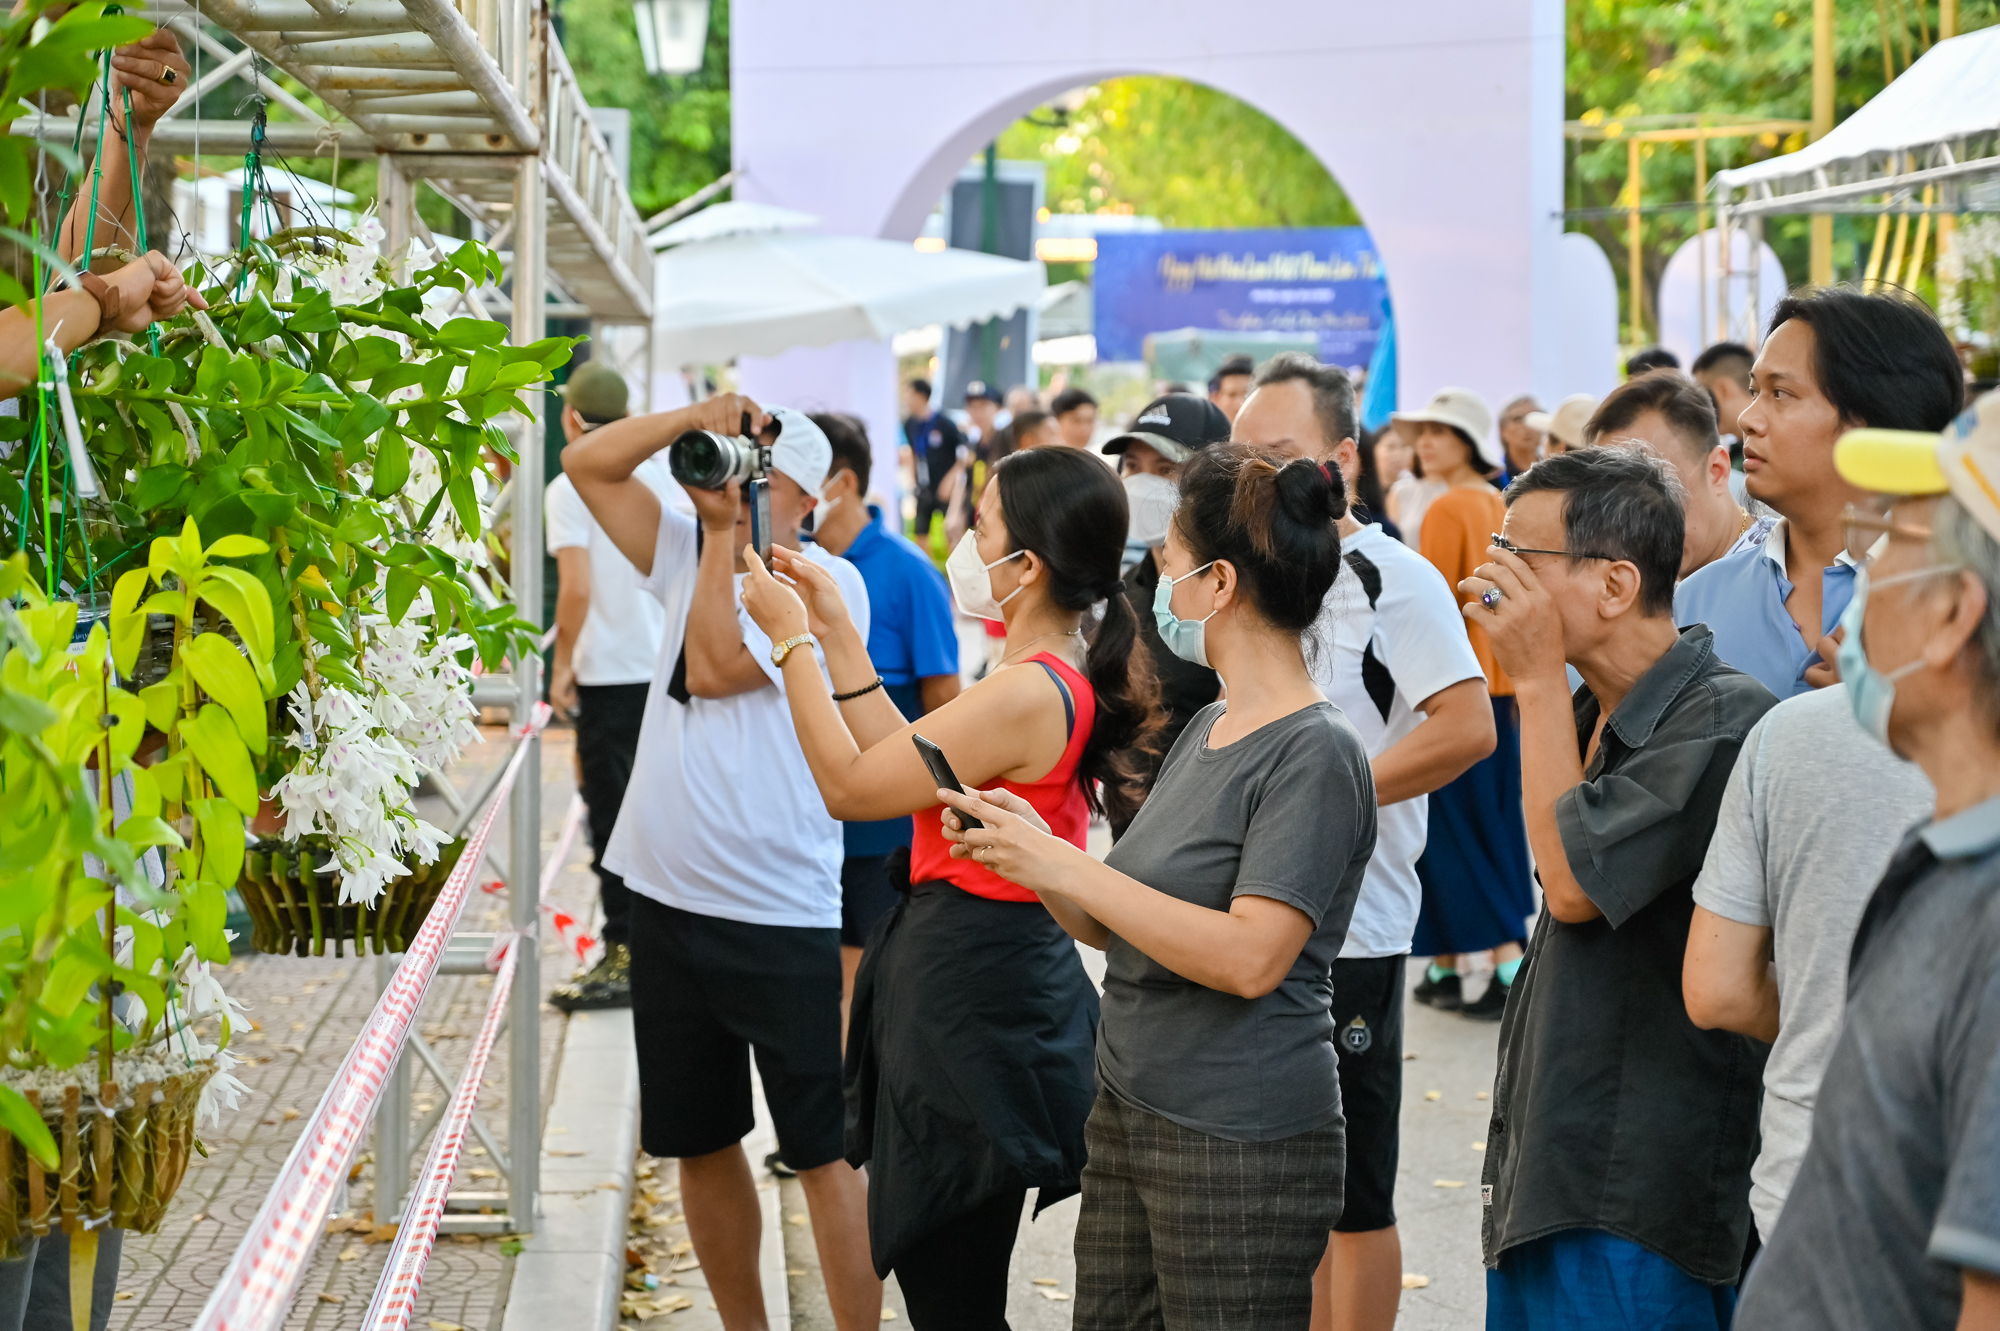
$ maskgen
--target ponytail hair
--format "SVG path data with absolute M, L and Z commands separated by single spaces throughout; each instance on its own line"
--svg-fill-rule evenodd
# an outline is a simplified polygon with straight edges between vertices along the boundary
M 1345 487 L 1338 469 L 1307 459 L 1286 460 L 1249 444 L 1215 444 L 1201 450 L 1183 467 L 1174 526 L 1197 567 L 1218 559 L 1231 564 L 1256 611 L 1273 627 L 1300 635 L 1316 621 L 1325 596 L 1340 572 L 1341 552 L 1337 522 L 1347 511 Z
M 1085 673 L 1095 694 L 1094 721 L 1078 769 L 1092 812 L 1127 820 L 1144 800 L 1143 768 L 1133 761 L 1133 751 L 1148 749 L 1162 721 L 1150 653 L 1139 648 L 1137 618 L 1124 592 L 1119 572 L 1130 518 L 1124 488 L 1099 457 L 1068 448 L 1044 448 L 1009 454 L 993 468 L 1011 549 L 1033 551 L 1048 571 L 1050 600 L 1061 609 L 1082 612 L 1101 601 L 1105 612 L 1088 645 Z

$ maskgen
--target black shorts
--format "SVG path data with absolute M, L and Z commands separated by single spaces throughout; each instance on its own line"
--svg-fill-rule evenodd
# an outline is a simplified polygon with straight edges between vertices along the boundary
M 842 904 L 841 945 L 861 949 L 877 921 L 895 905 L 898 894 L 889 879 L 887 868 L 890 855 L 850 856 L 844 860 L 841 873 Z
M 1355 1233 L 1385 1229 L 1395 1224 L 1394 1196 L 1399 1160 L 1399 1118 L 1401 1109 L 1405 956 L 1335 960 L 1332 966 L 1333 997 L 1332 1004 L 1342 1107 L 1346 1122 L 1345 1207 L 1335 1231 Z
M 633 893 L 631 906 L 632 998 L 641 1092 L 641 1145 L 650 1156 L 686 1158 L 711 1154 L 741 1141 L 755 1125 L 749 1057 L 753 1051 L 785 1164 L 804 1171 L 842 1157 L 844 1117 L 840 1031 L 841 974 L 838 930 L 752 924 L 693 914 Z

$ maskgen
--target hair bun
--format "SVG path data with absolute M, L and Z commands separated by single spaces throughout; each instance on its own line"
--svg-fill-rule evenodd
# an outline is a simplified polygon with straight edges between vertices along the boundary
M 1275 486 L 1282 510 L 1294 521 L 1307 525 L 1338 520 L 1346 514 L 1345 488 L 1338 468 L 1306 459 L 1294 459 L 1280 468 L 1275 479 Z

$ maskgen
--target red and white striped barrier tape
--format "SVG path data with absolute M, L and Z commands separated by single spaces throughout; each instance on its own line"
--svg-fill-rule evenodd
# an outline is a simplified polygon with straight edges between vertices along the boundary
M 406 1040 L 461 913 L 486 841 L 527 754 L 530 740 L 545 725 L 550 709 L 543 703 L 515 733 L 517 747 L 485 813 L 363 1029 L 296 1142 L 281 1171 L 195 1323 L 195 1331 L 266 1331 L 283 1320 L 319 1238 L 329 1205 Z
M 499 958 L 488 1009 L 446 1113 L 435 1134 L 416 1188 L 408 1202 L 391 1253 L 363 1323 L 364 1331 L 406 1331 L 460 1162 L 461 1152 L 485 1070 L 505 1015 L 523 934 L 507 932 L 498 939 Z M 562 834 L 544 867 L 539 888 L 543 906 L 568 856 L 581 822 L 582 800 L 574 796 Z M 517 1157 L 523 1146 L 508 1144 Z M 539 1141 L 526 1148 L 540 1150 Z
M 582 797 L 574 796 L 567 812 L 563 829 L 556 848 L 548 861 L 542 888 L 541 913 L 553 928 L 566 951 L 574 956 L 579 966 L 586 965 L 599 940 L 585 929 L 582 921 L 547 900 L 554 876 L 565 864 L 586 812 Z M 503 881 L 496 879 L 482 884 L 482 891 L 496 895 L 507 888 Z M 496 938 L 494 950 L 488 957 L 488 969 L 496 968 L 503 937 Z

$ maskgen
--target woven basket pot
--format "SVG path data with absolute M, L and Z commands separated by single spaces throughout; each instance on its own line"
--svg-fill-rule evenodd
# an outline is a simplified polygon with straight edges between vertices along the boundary
M 195 1141 L 194 1119 L 201 1090 L 217 1068 L 208 1060 L 164 1079 L 144 1082 L 124 1094 L 115 1082 L 101 1083 L 94 1095 L 75 1085 L 56 1091 L 22 1090 L 43 1116 L 60 1149 L 60 1169 L 49 1172 L 9 1133 L 0 1129 L 0 1257 L 17 1257 L 23 1239 L 59 1228 L 73 1235 L 107 1225 L 148 1234 L 156 1230 L 184 1176 Z
M 238 889 L 252 922 L 252 939 L 258 952 L 304 956 L 326 956 L 329 941 L 335 956 L 343 956 L 351 943 L 357 955 L 401 953 L 415 936 L 465 847 L 462 837 L 440 848 L 438 860 L 390 882 L 372 905 L 341 902 L 341 876 L 337 870 L 317 869 L 314 862 L 326 859 L 326 852 L 272 841 L 258 841 L 247 850 Z

